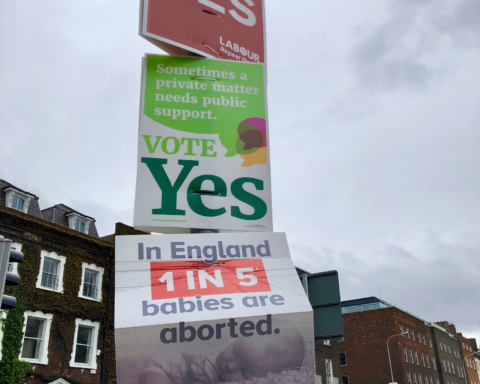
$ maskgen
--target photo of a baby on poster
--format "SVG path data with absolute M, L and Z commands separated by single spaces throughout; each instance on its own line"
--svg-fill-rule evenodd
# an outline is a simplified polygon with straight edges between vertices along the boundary
M 313 384 L 315 380 L 315 372 L 313 350 L 313 334 L 307 325 L 309 321 L 307 314 L 262 316 L 246 319 L 230 319 L 224 322 L 207 322 L 183 323 L 177 326 L 142 327 L 127 331 L 117 330 L 117 379 L 119 384 L 221 384 L 225 383 L 306 384 Z M 157 342 L 151 343 L 156 336 Z

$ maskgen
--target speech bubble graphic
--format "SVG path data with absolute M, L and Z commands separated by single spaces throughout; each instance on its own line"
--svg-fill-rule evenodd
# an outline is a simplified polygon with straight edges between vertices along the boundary
M 257 164 L 266 164 L 268 160 L 268 156 L 266 136 L 266 120 L 261 118 L 248 118 L 240 123 L 237 129 L 238 135 L 236 146 L 237 151 L 245 161 L 242 163 L 242 167 L 248 167 Z
M 266 146 L 265 99 L 263 65 L 259 64 L 198 58 L 146 55 L 146 65 L 144 103 L 144 114 L 153 120 L 167 127 L 180 131 L 198 134 L 218 134 L 220 142 L 227 150 L 226 157 L 249 154 L 257 148 L 262 137 Z M 239 139 L 244 145 L 240 148 L 238 144 Z M 238 127 L 243 124 L 244 126 L 239 132 Z

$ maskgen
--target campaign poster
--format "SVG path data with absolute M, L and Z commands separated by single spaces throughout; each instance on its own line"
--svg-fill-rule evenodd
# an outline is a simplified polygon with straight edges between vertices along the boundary
M 225 383 L 315 384 L 313 313 L 290 257 L 285 234 L 280 233 L 224 234 L 121 236 L 116 237 L 115 310 L 115 333 L 117 368 L 117 380 L 119 384 L 221 384 Z
M 265 63 L 264 0 L 229 1 L 221 0 L 142 0 L 140 8 L 140 35 L 170 54 L 182 56 L 195 54 L 210 58 L 229 60 L 261 63 Z
M 148 55 L 144 58 L 138 143 L 137 177 L 133 227 L 150 232 L 162 232 L 166 227 L 216 229 L 243 231 L 272 231 L 272 217 L 268 127 L 267 120 L 263 65 L 258 64 L 195 58 Z

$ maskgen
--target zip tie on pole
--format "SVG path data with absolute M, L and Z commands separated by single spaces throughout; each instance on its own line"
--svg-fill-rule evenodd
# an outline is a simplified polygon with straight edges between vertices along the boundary
M 202 45 L 208 48 L 214 52 L 218 57 L 221 57 L 220 54 L 211 47 L 203 43 Z

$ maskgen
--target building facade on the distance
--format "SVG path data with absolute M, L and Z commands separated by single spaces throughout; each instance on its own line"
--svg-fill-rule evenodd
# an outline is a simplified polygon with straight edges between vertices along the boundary
M 455 383 L 465 383 L 466 374 L 459 346 L 458 340 L 455 334 L 435 323 L 425 322 L 430 331 L 431 335 L 441 383 Z
M 456 347 L 458 351 L 456 356 L 464 362 L 464 374 L 468 375 L 468 380 L 470 384 L 480 384 L 480 376 L 477 367 L 475 359 L 475 353 L 478 352 L 476 339 L 472 338 L 471 339 L 463 337 L 462 333 L 457 332 L 456 328 L 454 324 L 447 321 L 440 321 L 435 323 L 436 325 L 456 336 L 457 342 L 458 343 Z
M 465 383 L 465 378 L 460 375 L 460 369 L 463 365 L 462 360 L 455 357 L 460 354 L 457 337 L 443 329 L 376 297 L 370 297 L 361 299 L 342 302 L 343 321 L 345 336 L 344 342 L 340 343 L 340 349 L 342 356 L 342 379 L 344 384 L 382 384 L 392 382 L 391 372 L 392 369 L 394 381 L 399 384 L 460 384 Z M 391 370 L 387 350 L 387 339 L 391 358 Z
M 113 312 L 114 244 L 98 237 L 94 219 L 61 204 L 41 212 L 36 195 L 1 181 L 0 208 L 0 235 L 13 241 L 12 247 L 25 255 L 23 263 L 11 265 L 10 269 L 21 275 L 21 284 L 16 287 L 7 287 L 7 292 L 18 299 L 18 308 L 23 308 L 24 326 L 19 359 L 29 362 L 34 371 L 22 381 L 30 384 L 51 383 L 108 383 L 115 379 Z M 0 318 L 8 321 L 11 311 L 0 312 Z M 1 339 L 10 330 L 6 326 Z M 48 212 L 56 213 L 50 217 Z M 85 225 L 78 224 L 80 219 Z

